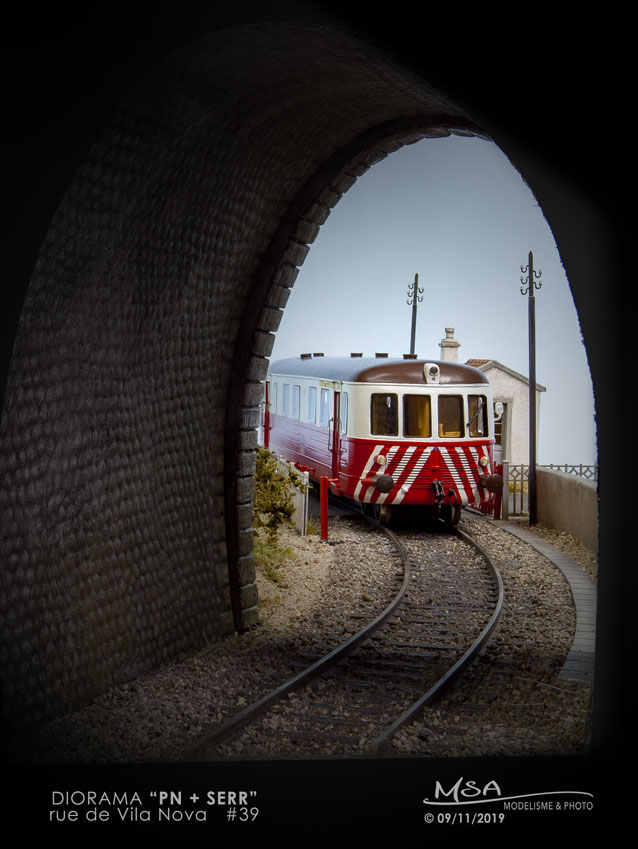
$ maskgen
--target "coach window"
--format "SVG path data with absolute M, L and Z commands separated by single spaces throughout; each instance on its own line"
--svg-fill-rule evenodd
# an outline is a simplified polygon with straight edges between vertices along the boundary
M 450 395 L 440 395 L 438 402 L 439 437 L 462 437 L 464 434 L 463 417 L 463 400 L 462 396 Z
M 308 413 L 307 418 L 308 422 L 314 424 L 316 421 L 317 393 L 316 387 L 310 385 L 308 393 Z
M 348 421 L 348 395 L 346 392 L 342 392 L 341 398 L 340 415 L 340 431 L 343 435 L 347 433 Z
M 409 437 L 431 437 L 431 398 L 427 395 L 409 395 L 405 394 L 403 400 L 403 424 L 404 436 Z
M 282 411 L 283 416 L 288 416 L 289 412 L 290 390 L 290 385 L 285 383 L 283 386 Z
M 321 389 L 320 404 L 320 425 L 323 427 L 328 427 L 330 418 L 329 393 L 329 389 Z
M 487 404 L 487 400 L 485 396 L 468 395 L 468 409 L 469 419 L 468 424 L 470 437 L 482 437 L 488 435 Z
M 292 414 L 292 418 L 299 420 L 300 418 L 300 386 L 296 385 L 293 385 L 293 395 Z
M 398 396 L 395 394 L 373 394 L 371 397 L 371 433 L 375 435 L 398 436 Z

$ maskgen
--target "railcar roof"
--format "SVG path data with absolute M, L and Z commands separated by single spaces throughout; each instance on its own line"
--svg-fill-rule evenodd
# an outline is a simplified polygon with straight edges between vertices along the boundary
M 488 378 L 479 369 L 460 363 L 434 360 L 372 357 L 322 357 L 292 358 L 282 359 L 271 364 L 269 370 L 270 375 L 282 375 L 317 378 L 337 381 L 392 384 L 410 384 L 427 385 L 424 373 L 424 363 L 436 363 L 440 369 L 440 384 L 489 384 Z

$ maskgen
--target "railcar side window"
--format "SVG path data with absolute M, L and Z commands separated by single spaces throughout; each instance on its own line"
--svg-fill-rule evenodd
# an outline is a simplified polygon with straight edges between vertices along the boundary
M 316 387 L 310 385 L 308 395 L 308 414 L 307 418 L 310 423 L 314 424 L 316 421 L 317 393 Z
M 320 404 L 320 425 L 323 427 L 328 427 L 330 418 L 329 395 L 329 389 L 321 389 Z
M 288 416 L 289 412 L 290 392 L 290 388 L 289 384 L 284 383 L 283 386 L 282 411 L 283 416 Z
M 470 437 L 480 437 L 488 435 L 487 398 L 484 396 L 468 395 L 469 433 Z
M 300 386 L 296 385 L 293 385 L 293 394 L 292 417 L 295 419 L 300 419 Z
M 403 398 L 403 426 L 404 436 L 409 437 L 431 437 L 431 398 L 427 395 L 410 395 L 406 394 Z
M 463 414 L 463 400 L 462 396 L 450 395 L 440 395 L 438 401 L 439 437 L 460 437 L 464 436 Z
M 398 395 L 391 393 L 389 394 L 373 394 L 371 397 L 371 433 L 375 435 L 398 436 Z

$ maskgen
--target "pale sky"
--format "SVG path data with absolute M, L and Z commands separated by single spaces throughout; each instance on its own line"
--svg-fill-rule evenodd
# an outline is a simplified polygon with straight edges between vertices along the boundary
M 424 297 L 418 308 L 415 352 L 420 357 L 439 360 L 446 327 L 454 327 L 460 362 L 472 358 L 494 359 L 528 377 L 528 301 L 521 293 L 521 266 L 527 266 L 529 251 L 534 253 L 534 268 L 541 271 L 542 288 L 536 291 L 536 378 L 547 390 L 541 394 L 537 463 L 596 463 L 593 390 L 578 318 L 554 237 L 531 191 L 500 149 L 488 140 L 454 137 L 425 141 L 401 149 L 371 168 L 343 197 L 324 224 L 299 273 L 278 332 L 271 360 L 319 350 L 327 355 L 348 355 L 355 350 L 372 356 L 377 350 L 400 356 L 410 350 L 411 308 L 407 303 L 408 288 L 417 273 Z

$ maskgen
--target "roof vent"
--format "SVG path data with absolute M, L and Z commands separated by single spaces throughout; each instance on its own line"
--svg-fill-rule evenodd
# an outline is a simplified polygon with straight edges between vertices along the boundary
M 322 352 L 320 353 L 313 353 L 312 357 L 323 357 L 324 355 L 324 353 Z
M 409 353 L 411 354 L 403 354 L 403 359 L 408 360 L 413 359 L 417 359 L 417 355 L 415 354 Z
M 363 356 L 363 354 L 361 353 L 355 353 L 351 352 L 350 356 L 353 358 L 358 358 Z
M 374 354 L 376 358 L 387 358 L 389 354 L 385 353 L 380 353 L 378 352 Z
M 304 360 L 305 359 L 311 359 L 312 357 L 313 356 L 309 353 L 303 353 L 301 354 L 300 355 L 300 359 Z

